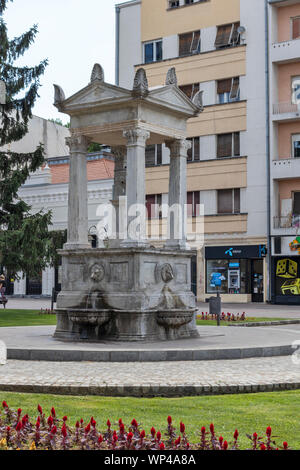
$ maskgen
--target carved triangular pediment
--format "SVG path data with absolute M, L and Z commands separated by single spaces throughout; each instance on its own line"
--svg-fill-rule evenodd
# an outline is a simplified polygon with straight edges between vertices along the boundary
M 116 102 L 119 100 L 125 100 L 131 98 L 131 91 L 112 85 L 96 80 L 80 91 L 67 99 L 61 104 L 66 111 L 69 108 L 84 107 L 88 105 L 98 105 L 102 103 L 100 102 L 107 103 L 111 101 Z
M 175 85 L 169 85 L 167 86 L 158 88 L 151 90 L 147 99 L 147 100 L 166 106 L 168 106 L 176 110 L 190 114 L 194 114 L 198 112 L 198 107 Z

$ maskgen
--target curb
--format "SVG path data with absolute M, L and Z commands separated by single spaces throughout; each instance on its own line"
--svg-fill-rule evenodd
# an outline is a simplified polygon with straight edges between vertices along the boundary
M 192 396 L 206 396 L 234 394 L 244 394 L 270 392 L 281 391 L 296 390 L 300 390 L 300 382 L 295 383 L 273 383 L 259 384 L 219 385 L 209 386 L 193 385 L 171 386 L 161 385 L 121 386 L 72 386 L 38 385 L 6 384 L 0 384 L 0 391 L 20 393 L 36 393 L 60 395 L 83 396 L 124 397 L 149 398 L 160 397 L 170 398 Z
M 300 320 L 281 320 L 281 321 L 261 322 L 254 322 L 230 324 L 226 326 L 241 327 L 251 327 L 270 326 L 288 325 L 293 324 L 300 324 Z
M 164 361 L 168 362 L 179 361 L 194 361 L 227 360 L 263 357 L 286 356 L 292 355 L 295 349 L 292 345 L 282 345 L 278 346 L 236 348 L 204 349 L 146 350 L 53 350 L 31 349 L 7 349 L 7 360 L 37 361 L 56 362 L 123 362 L 160 362 Z

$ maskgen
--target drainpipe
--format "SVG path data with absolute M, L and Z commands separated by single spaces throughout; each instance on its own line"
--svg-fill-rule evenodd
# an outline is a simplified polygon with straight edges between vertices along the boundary
M 270 94 L 269 79 L 270 75 L 269 62 L 269 21 L 268 0 L 265 0 L 265 65 L 266 69 L 265 76 L 266 98 L 266 154 L 267 176 L 267 226 L 268 248 L 267 260 L 268 264 L 268 272 L 267 295 L 267 301 L 271 303 L 272 283 L 272 269 L 271 265 L 272 255 L 271 222 L 271 183 L 270 140 Z
M 116 49 L 115 68 L 115 82 L 118 87 L 119 85 L 119 68 L 120 48 L 120 7 L 116 6 Z

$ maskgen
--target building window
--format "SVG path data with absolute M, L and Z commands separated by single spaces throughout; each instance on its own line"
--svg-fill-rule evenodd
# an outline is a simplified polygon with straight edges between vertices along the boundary
M 296 77 L 292 77 L 292 103 L 297 105 L 300 104 L 300 76 L 294 76 Z
M 294 17 L 296 18 L 291 18 L 292 26 L 292 39 L 296 39 L 300 38 L 300 17 Z
M 176 8 L 180 6 L 180 4 L 179 0 L 169 0 L 168 3 L 169 8 Z
M 218 80 L 217 83 L 217 87 L 218 103 L 221 104 L 238 101 L 240 100 L 240 81 L 239 77 L 229 78 L 231 79 Z
M 162 196 L 161 194 L 157 194 L 155 195 L 147 195 L 146 198 L 146 207 L 148 219 L 153 219 L 157 218 L 161 219 L 162 217 L 161 204 L 162 206 Z
M 293 195 L 293 216 L 295 216 L 299 217 L 300 215 L 300 192 L 294 192 Z
M 179 37 L 179 56 L 185 56 L 187 55 L 200 53 L 200 29 L 199 31 L 195 31 L 190 33 L 180 34 Z
M 238 188 L 236 189 L 230 189 L 218 190 L 218 214 L 236 214 L 240 213 L 240 189 Z
M 150 167 L 163 164 L 162 163 L 162 144 L 159 144 L 155 145 L 150 145 L 146 146 L 145 153 L 145 159 L 146 167 Z
M 195 138 L 186 139 L 190 141 L 191 141 L 192 145 L 191 149 L 189 149 L 187 155 L 188 155 L 187 160 L 189 162 L 195 161 L 199 161 L 200 159 L 200 138 L 198 137 L 193 137 Z
M 240 135 L 239 131 L 234 133 L 222 134 L 217 135 L 217 158 L 240 156 Z
M 199 83 L 194 83 L 194 84 L 179 86 L 180 89 L 187 95 L 189 99 L 193 100 L 193 99 L 197 92 L 199 92 L 200 88 Z
M 238 30 L 240 26 L 240 25 L 239 21 L 237 23 L 218 26 L 215 44 L 216 49 L 219 49 L 227 47 L 231 47 L 240 44 L 240 34 Z
M 292 154 L 293 158 L 300 158 L 300 134 L 294 134 L 296 135 L 292 135 Z
M 187 195 L 187 216 L 190 217 L 196 217 L 200 216 L 200 191 L 196 191 L 192 192 L 188 192 Z
M 153 41 L 145 43 L 144 44 L 144 63 L 149 63 L 162 60 L 162 40 L 156 40 L 158 41 Z

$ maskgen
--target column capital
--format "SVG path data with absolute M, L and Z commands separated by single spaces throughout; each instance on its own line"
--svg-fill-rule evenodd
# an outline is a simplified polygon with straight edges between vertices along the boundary
M 123 137 L 127 139 L 128 145 L 135 145 L 139 144 L 141 145 L 145 145 L 147 140 L 150 138 L 150 132 L 144 129 L 140 128 L 137 127 L 137 128 L 126 130 L 123 133 Z
M 65 141 L 70 150 L 70 153 L 87 153 L 87 150 L 89 145 L 91 141 L 89 138 L 83 135 L 70 135 L 72 136 L 66 138 Z
M 189 141 L 185 139 L 178 139 L 171 141 L 167 141 L 165 144 L 167 148 L 169 148 L 171 153 L 171 157 L 186 157 L 187 159 L 187 154 L 188 150 L 192 148 L 192 143 Z

